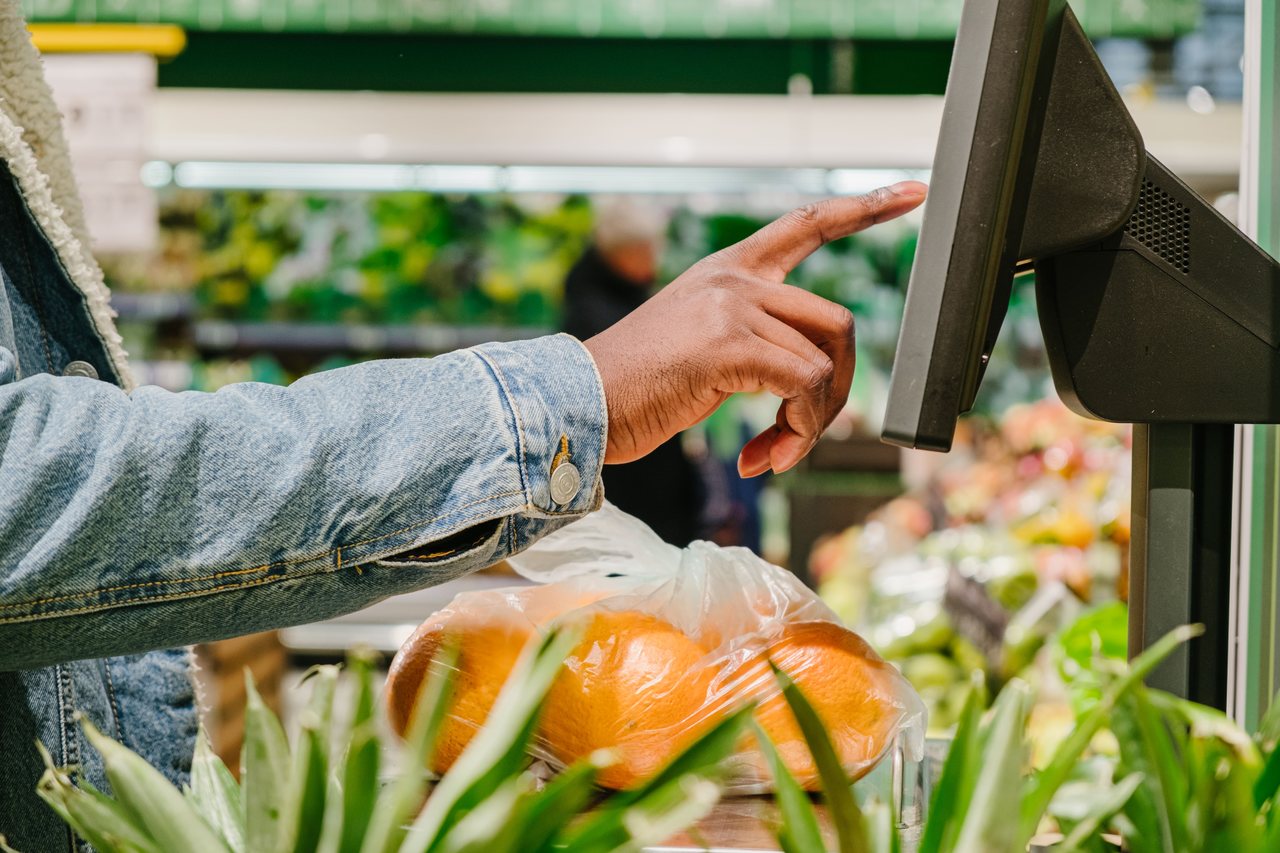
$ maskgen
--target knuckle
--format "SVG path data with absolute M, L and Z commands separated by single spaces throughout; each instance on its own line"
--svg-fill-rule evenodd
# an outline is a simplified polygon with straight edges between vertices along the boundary
M 826 224 L 828 220 L 831 204 L 830 200 L 822 200 L 809 203 L 793 210 L 790 216 L 793 222 L 801 228 L 817 235 L 823 245 L 830 240 L 826 232 Z
M 796 223 L 803 226 L 810 227 L 814 226 L 820 221 L 825 209 L 826 202 L 822 201 L 814 201 L 806 204 L 794 209 L 789 215 L 792 220 Z
M 891 194 L 888 188 L 881 187 L 864 194 L 861 198 L 864 209 L 869 213 L 874 214 L 887 205 L 891 198 Z
M 815 358 L 809 365 L 804 379 L 806 391 L 819 392 L 826 388 L 834 379 L 834 363 L 828 358 Z
M 856 321 L 852 312 L 846 307 L 837 305 L 833 314 L 833 325 L 838 336 L 846 340 L 852 340 L 856 332 Z

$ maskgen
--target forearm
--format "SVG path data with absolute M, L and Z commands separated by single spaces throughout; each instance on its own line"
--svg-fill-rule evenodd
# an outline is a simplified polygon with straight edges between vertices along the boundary
M 103 383 L 39 376 L 0 389 L 0 670 L 206 640 L 319 619 L 448 579 L 499 559 L 596 506 L 605 432 L 603 394 L 589 357 L 575 340 L 558 336 L 514 345 L 491 345 L 434 359 L 378 362 L 309 377 L 287 388 L 252 384 L 233 386 L 214 394 L 171 394 L 149 387 L 127 395 Z M 551 467 L 562 460 L 562 436 L 583 487 L 563 503 L 551 498 Z

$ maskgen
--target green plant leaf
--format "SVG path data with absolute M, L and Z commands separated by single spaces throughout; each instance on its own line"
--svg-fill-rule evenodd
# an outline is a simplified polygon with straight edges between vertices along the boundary
M 1058 853 L 1082 853 L 1092 847 L 1098 836 L 1106 827 L 1106 822 L 1122 809 L 1142 781 L 1142 774 L 1134 773 L 1124 778 L 1111 789 L 1104 800 L 1082 820 L 1074 826 L 1057 848 Z
M 620 853 L 624 851 L 637 851 L 648 846 L 662 843 L 679 831 L 687 828 L 709 812 L 720 797 L 720 786 L 709 779 L 695 775 L 686 775 L 677 778 L 622 807 L 616 805 L 591 816 L 587 831 L 571 833 L 564 843 L 555 849 L 560 853 Z
M 1102 605 L 1087 612 L 1057 635 L 1052 642 L 1051 647 L 1057 670 L 1068 688 L 1069 701 L 1077 715 L 1084 713 L 1101 699 L 1102 689 L 1096 659 L 1123 661 L 1127 658 L 1128 607 L 1119 601 Z
M 328 776 L 320 839 L 317 850 L 321 853 L 358 853 L 377 799 L 381 746 L 373 718 L 374 698 L 373 671 L 374 655 L 366 649 L 357 649 L 349 654 L 346 663 L 347 681 L 353 685 L 348 716 L 330 722 L 331 753 L 334 769 Z
M 747 723 L 754 712 L 754 706 L 748 705 L 729 715 L 703 734 L 649 781 L 634 790 L 616 792 L 568 835 L 565 841 L 566 849 L 588 851 L 610 850 L 627 842 L 628 833 L 623 822 L 627 808 L 642 802 L 665 802 L 678 795 L 685 780 L 691 778 L 719 778 L 724 761 L 736 751 Z
M 578 632 L 556 628 L 524 651 L 499 694 L 484 726 L 438 783 L 426 805 L 412 824 L 401 848 L 401 853 L 425 853 L 472 807 L 521 769 L 543 699 L 567 656 L 577 643 Z
M 669 790 L 680 795 L 664 803 L 660 797 L 646 798 L 626 808 L 623 814 L 622 823 L 629 836 L 627 840 L 613 848 L 613 853 L 634 853 L 650 846 L 663 843 L 676 833 L 706 816 L 720 799 L 721 787 L 711 780 L 691 775 L 682 777 Z
M 542 791 L 528 799 L 520 819 L 518 829 L 522 842 L 521 853 L 549 853 L 573 817 L 581 813 L 593 799 L 595 782 L 598 772 L 612 762 L 610 756 L 596 755 L 574 764 L 551 780 Z
M 807 794 L 786 767 L 774 744 L 765 731 L 753 721 L 752 726 L 754 735 L 769 766 L 775 787 L 775 801 L 780 813 L 781 821 L 776 833 L 778 840 L 784 851 L 821 851 L 825 849 L 816 813 Z
M 1163 691 L 1147 689 L 1143 692 L 1148 703 L 1169 717 L 1178 719 L 1189 728 L 1192 736 L 1218 739 L 1235 751 L 1240 761 L 1251 766 L 1261 766 L 1262 756 L 1257 743 L 1238 724 L 1222 711 L 1178 697 Z
M 323 829 L 329 770 L 330 734 L 333 700 L 338 680 L 339 666 L 326 665 L 313 668 L 303 679 L 312 683 L 312 694 L 307 706 L 301 713 L 299 737 L 293 756 L 293 766 L 290 778 L 290 791 L 282 824 L 283 831 L 282 846 L 298 853 L 316 853 Z
M 1088 671 L 1095 655 L 1116 660 L 1123 660 L 1127 657 L 1128 639 L 1128 608 L 1123 602 L 1115 601 L 1094 608 L 1085 613 L 1058 635 L 1054 640 L 1055 650 L 1065 659 L 1076 663 L 1076 671 Z M 1066 680 L 1070 680 L 1072 673 L 1064 670 L 1062 674 Z
M 1257 780 L 1257 768 L 1238 760 L 1233 760 L 1231 752 L 1218 742 L 1219 750 L 1214 762 L 1216 771 L 1213 783 L 1207 786 L 1212 796 L 1211 819 L 1202 849 L 1213 852 L 1234 853 L 1269 849 L 1263 846 L 1264 828 L 1252 800 L 1252 792 Z
M 1214 820 L 1214 802 L 1218 771 L 1218 756 L 1225 751 L 1218 743 L 1207 739 L 1188 738 L 1185 743 L 1185 764 L 1188 782 L 1188 797 L 1184 806 L 1189 834 L 1196 850 L 1203 850 Z
M 979 675 L 965 701 L 951 746 L 930 803 L 920 849 L 927 851 L 949 851 L 953 847 L 978 774 L 977 770 L 980 751 L 980 725 L 985 698 Z
M 356 691 L 352 706 L 350 729 L 354 730 L 374 719 L 376 707 L 376 698 L 373 680 L 373 674 L 376 657 L 369 649 L 355 649 L 348 658 L 347 669 L 356 683 Z
M 1136 797 L 1140 800 L 1142 792 L 1149 792 L 1158 825 L 1150 840 L 1165 839 L 1164 849 L 1183 850 L 1189 842 L 1185 818 L 1187 794 L 1186 773 L 1173 744 L 1169 726 L 1171 721 L 1158 715 L 1147 699 L 1146 688 L 1138 684 L 1115 708 L 1112 715 L 1112 728 L 1120 743 L 1122 761 L 1129 772 L 1138 771 L 1145 775 Z M 1181 725 L 1181 721 L 1174 720 L 1173 725 Z
M 245 734 L 241 757 L 242 795 L 245 808 L 245 840 L 247 853 L 280 853 L 280 843 L 284 834 L 282 827 L 289 789 L 289 773 L 290 755 L 286 736 L 277 717 L 265 704 L 257 690 L 251 673 L 247 670 L 245 674 L 247 695 L 245 715 Z
M 639 800 L 687 776 L 695 775 L 706 778 L 717 777 L 724 762 L 736 752 L 744 731 L 754 713 L 755 705 L 749 704 L 738 709 L 716 723 L 657 773 L 654 777 L 636 789 L 619 792 L 610 802 L 615 806 L 623 806 Z
M 788 675 L 770 661 L 770 665 L 781 688 L 783 696 L 796 720 L 818 769 L 824 794 L 837 835 L 839 853 L 862 853 L 869 850 L 869 838 L 865 819 L 853 795 L 849 779 L 827 734 L 826 727 L 801 690 Z
M 518 837 L 513 838 L 510 831 L 519 811 L 522 797 L 528 794 L 530 786 L 522 777 L 513 777 L 502 784 L 472 810 L 455 823 L 435 848 L 443 853 L 506 853 L 517 850 Z
M 1280 821 L 1279 820 L 1274 805 L 1266 814 L 1265 840 L 1262 849 L 1267 850 L 1280 850 Z
M 1171 853 L 1170 836 L 1167 825 L 1167 818 L 1159 790 L 1153 785 L 1140 785 L 1138 790 L 1127 802 L 1124 808 L 1124 815 L 1133 827 L 1133 831 L 1125 834 L 1129 841 L 1129 846 L 1133 853 Z M 1130 770 L 1131 766 L 1127 763 L 1121 766 L 1124 771 Z M 1134 773 L 1140 776 L 1144 774 Z
M 197 809 L 213 829 L 218 832 L 229 848 L 236 853 L 243 853 L 245 848 L 244 813 L 240 787 L 224 763 L 212 750 L 207 733 L 201 725 L 197 735 L 191 773 L 190 798 Z
M 1268 755 L 1253 791 L 1254 802 L 1257 809 L 1262 809 L 1266 803 L 1271 802 L 1273 814 L 1280 805 L 1276 803 L 1277 793 L 1280 789 L 1280 749 L 1273 749 Z
M 80 721 L 87 740 L 99 752 L 116 801 L 138 819 L 137 823 L 159 850 L 182 850 L 191 853 L 226 853 L 228 848 L 181 793 L 157 770 L 135 753 L 100 732 L 83 716 Z
M 341 796 L 328 805 L 339 813 L 336 849 L 342 853 L 359 853 L 379 797 L 379 774 L 381 758 L 381 744 L 374 720 L 366 720 L 352 732 L 342 772 Z
M 1109 685 L 1099 703 L 1078 719 L 1075 728 L 1059 745 L 1047 766 L 1033 778 L 1021 807 L 1022 837 L 1030 838 L 1058 788 L 1063 784 L 1093 738 L 1108 720 L 1117 702 L 1140 682 L 1178 646 L 1203 633 L 1203 626 L 1191 625 L 1174 629 L 1133 660 L 1124 675 Z
M 878 799 L 874 799 L 863 805 L 864 813 L 873 829 L 871 839 L 871 850 L 875 853 L 901 853 L 901 840 L 894 811 L 889 805 Z
M 1011 819 L 1009 804 L 1023 790 L 1022 771 L 1026 756 L 1025 731 L 1031 703 L 1031 689 L 1019 679 L 1007 684 L 996 700 L 978 765 L 981 769 L 957 836 L 954 849 L 960 853 L 987 853 L 991 851 L 1022 850 L 1033 833 L 1022 831 L 1018 821 Z
M 82 838 L 90 843 L 101 853 L 159 853 L 141 820 L 120 804 L 109 799 L 86 783 L 80 788 L 73 781 L 69 771 L 56 767 L 50 755 L 43 745 L 37 742 L 36 746 L 46 767 L 37 787 L 37 794 Z M 6 846 L 0 848 L 6 852 L 12 849 Z
M 392 784 L 379 794 L 361 846 L 361 853 L 389 853 L 400 848 L 405 836 L 403 825 L 421 805 L 427 786 L 427 765 L 440 729 L 447 715 L 456 672 L 458 649 L 452 642 L 446 642 L 432 660 L 423 679 L 408 730 L 400 773 Z
M 1257 738 L 1263 749 L 1269 752 L 1275 749 L 1280 742 L 1280 691 L 1273 698 L 1267 711 L 1260 722 Z

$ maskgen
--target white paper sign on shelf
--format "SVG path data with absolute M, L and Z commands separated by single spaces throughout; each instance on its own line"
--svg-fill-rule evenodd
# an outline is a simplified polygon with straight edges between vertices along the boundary
M 63 119 L 76 177 L 80 188 L 94 251 L 106 253 L 148 251 L 155 246 L 158 230 L 158 211 L 154 192 L 144 186 L 139 173 L 146 158 L 148 118 L 156 86 L 156 59 L 143 54 L 57 54 L 44 57 L 46 74 Z

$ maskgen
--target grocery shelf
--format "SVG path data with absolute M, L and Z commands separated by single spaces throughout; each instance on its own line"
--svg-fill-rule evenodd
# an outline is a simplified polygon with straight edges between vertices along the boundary
M 298 162 L 598 166 L 685 166 L 929 168 L 943 108 L 941 97 L 487 94 L 161 89 L 154 93 L 150 111 L 149 156 L 169 162 L 216 160 Z
M 166 22 L 201 31 L 287 32 L 500 34 L 514 36 L 663 38 L 770 38 L 951 39 L 959 22 L 958 4 L 941 0 L 900 4 L 890 0 L 779 0 L 767 3 L 726 0 L 692 4 L 684 0 L 648 0 L 642 3 L 607 3 L 561 0 L 508 0 L 485 3 L 318 3 L 313 0 L 277 0 L 267 3 L 226 0 L 160 3 L 149 0 L 66 0 L 55 4 L 24 0 L 24 10 L 35 20 L 65 21 Z M 1144 0 L 1136 5 L 1108 0 L 1075 0 L 1073 6 L 1091 35 L 1123 35 L 1164 39 L 1194 28 L 1201 10 L 1198 0 Z
M 136 292 L 117 292 L 111 294 L 111 304 L 120 319 L 125 320 L 160 321 L 182 319 L 192 316 L 196 305 L 194 296 L 188 293 Z
M 244 323 L 205 320 L 193 323 L 193 336 L 196 349 L 207 352 L 256 351 L 279 353 L 292 352 L 324 352 L 381 353 L 409 355 L 444 352 L 488 342 L 522 340 L 550 334 L 555 330 L 545 327 L 488 325 L 462 326 L 429 324 L 419 325 L 380 325 L 270 322 Z
M 138 384 L 156 386 L 173 391 L 183 391 L 192 388 L 194 376 L 193 366 L 189 362 L 178 360 L 153 360 L 138 359 L 130 361 L 130 366 Z
M 148 156 L 169 165 L 193 161 L 272 163 L 431 166 L 696 167 L 766 169 L 930 169 L 941 120 L 942 98 L 932 96 L 448 94 L 161 89 L 155 93 L 149 116 Z M 1173 170 L 1187 177 L 1233 178 L 1238 172 L 1243 117 L 1238 104 L 1219 103 L 1207 112 L 1195 112 L 1184 102 L 1133 98 L 1127 102 L 1150 150 Z M 448 171 L 409 178 L 427 184 L 455 179 L 491 181 L 495 173 L 483 169 L 463 175 Z M 741 189 L 753 189 L 750 176 Z

